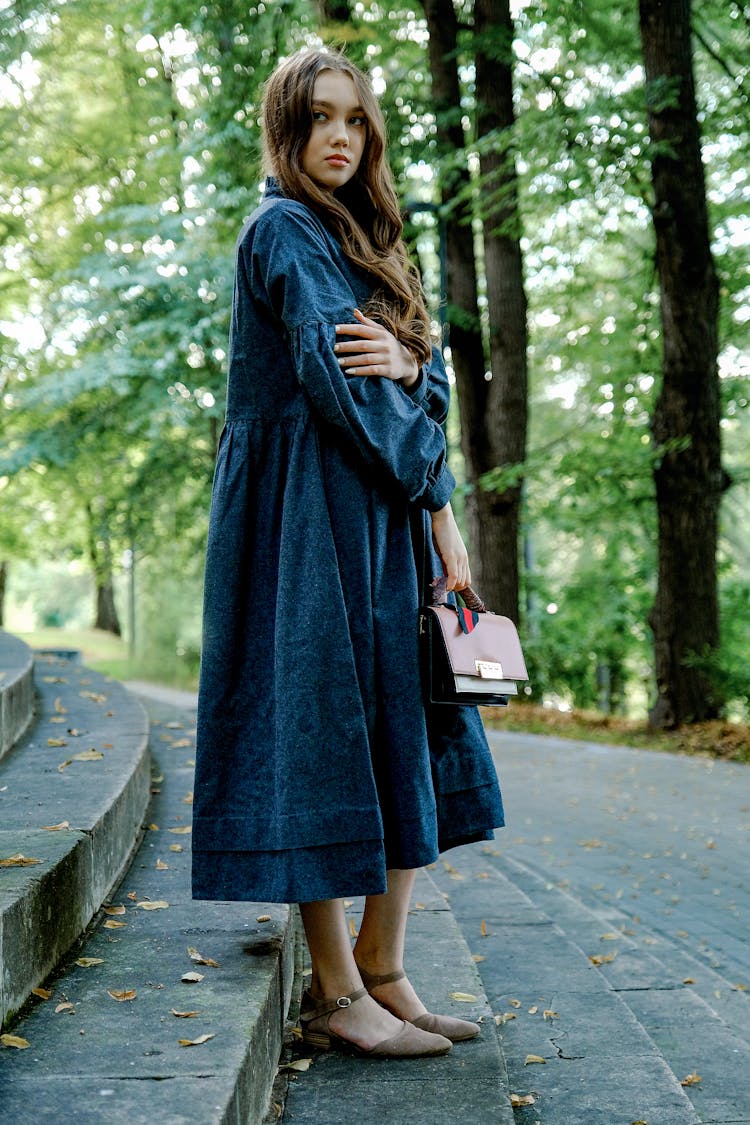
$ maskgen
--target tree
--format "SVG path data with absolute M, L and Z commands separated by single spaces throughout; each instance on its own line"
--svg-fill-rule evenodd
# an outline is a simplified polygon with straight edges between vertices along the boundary
M 727 482 L 722 474 L 720 444 L 720 393 L 717 363 L 718 341 L 718 283 L 711 250 L 692 62 L 690 0 L 640 0 L 639 11 L 645 70 L 653 187 L 653 219 L 661 303 L 663 362 L 661 389 L 652 420 L 653 439 L 661 453 L 655 472 L 658 519 L 658 583 L 650 622 L 654 635 L 655 670 L 658 694 L 650 715 L 651 725 L 662 729 L 719 715 L 721 694 L 701 663 L 716 652 L 720 640 L 716 558 L 720 499 Z

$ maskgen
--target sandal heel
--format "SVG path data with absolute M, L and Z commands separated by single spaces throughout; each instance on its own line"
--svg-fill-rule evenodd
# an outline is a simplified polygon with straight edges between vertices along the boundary
M 316 1032 L 303 1029 L 301 1038 L 305 1045 L 316 1049 L 326 1051 L 331 1049 L 331 1039 L 330 1035 L 322 1032 Z

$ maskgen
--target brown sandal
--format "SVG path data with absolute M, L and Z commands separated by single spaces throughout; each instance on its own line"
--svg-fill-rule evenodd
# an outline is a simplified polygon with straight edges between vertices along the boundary
M 308 990 L 303 994 L 300 1013 L 302 1040 L 306 1045 L 328 1051 L 332 1045 L 360 1056 L 396 1058 L 435 1056 L 448 1053 L 453 1045 L 447 1038 L 417 1027 L 408 1021 L 403 1021 L 400 1031 L 369 1049 L 363 1048 L 339 1035 L 329 1027 L 330 1016 L 339 1009 L 346 1008 L 368 994 L 364 988 L 334 999 L 316 998 Z M 320 1022 L 320 1027 L 312 1027 Z
M 420 1030 L 443 1036 L 454 1043 L 473 1039 L 480 1034 L 479 1024 L 450 1016 L 443 1016 L 426 1012 L 407 1021 Z M 367 991 L 371 993 L 376 987 L 403 979 L 406 975 L 403 970 L 381 975 L 369 973 L 358 965 L 358 970 Z M 393 1014 L 398 1015 L 389 1005 L 382 1000 L 378 1000 L 379 1003 Z

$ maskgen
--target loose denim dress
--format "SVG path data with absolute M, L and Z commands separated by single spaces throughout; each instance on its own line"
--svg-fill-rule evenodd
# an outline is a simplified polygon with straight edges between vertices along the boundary
M 497 778 L 476 708 L 424 705 L 418 658 L 417 613 L 425 582 L 443 571 L 431 545 L 429 513 L 445 506 L 454 488 L 441 427 L 448 405 L 448 381 L 437 349 L 409 391 L 387 378 L 345 376 L 334 353 L 335 324 L 352 323 L 372 292 L 372 279 L 349 263 L 335 237 L 309 208 L 285 197 L 273 180 L 238 240 L 230 344 L 227 412 L 216 465 L 208 541 L 193 817 L 193 898 L 294 902 L 385 892 L 387 868 L 415 868 L 435 860 L 441 849 L 490 837 L 504 819 Z

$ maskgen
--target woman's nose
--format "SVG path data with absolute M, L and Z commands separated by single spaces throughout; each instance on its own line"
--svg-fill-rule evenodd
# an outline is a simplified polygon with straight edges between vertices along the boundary
M 332 120 L 332 142 L 348 144 L 348 131 L 344 119 Z

